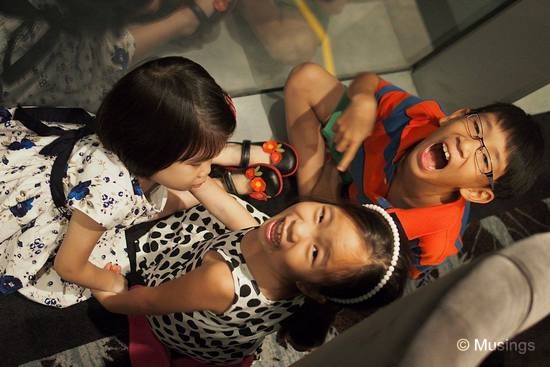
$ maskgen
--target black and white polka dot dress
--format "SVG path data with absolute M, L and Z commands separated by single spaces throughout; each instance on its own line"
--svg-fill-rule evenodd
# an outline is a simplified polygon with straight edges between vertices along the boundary
M 138 268 L 148 286 L 154 286 L 182 275 L 201 265 L 203 258 L 208 251 L 214 250 L 224 258 L 232 272 L 235 292 L 234 301 L 227 311 L 219 315 L 209 311 L 200 311 L 189 313 L 178 313 L 148 317 L 152 329 L 161 342 L 171 350 L 196 360 L 212 364 L 228 364 L 240 362 L 246 356 L 256 354 L 265 336 L 277 330 L 278 324 L 293 313 L 302 303 L 302 297 L 279 301 L 270 301 L 264 297 L 249 270 L 242 255 L 240 247 L 241 239 L 248 230 L 229 232 L 201 206 L 172 216 L 158 223 L 145 235 L 138 240 L 139 258 Z M 249 205 L 245 205 L 258 221 L 265 219 L 265 215 Z M 182 294 L 181 297 L 193 297 L 193 294 Z

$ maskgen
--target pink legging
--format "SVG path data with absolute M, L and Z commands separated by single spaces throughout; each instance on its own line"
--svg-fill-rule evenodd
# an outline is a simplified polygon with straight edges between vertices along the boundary
M 199 362 L 189 358 L 181 357 L 170 359 L 169 353 L 166 349 L 155 336 L 150 327 L 146 317 L 142 316 L 129 316 L 129 354 L 132 367 L 148 367 L 152 366 L 161 367 L 206 367 L 210 366 L 215 367 L 220 365 L 213 365 Z M 250 356 L 238 364 L 224 365 L 227 367 L 250 367 L 254 359 Z

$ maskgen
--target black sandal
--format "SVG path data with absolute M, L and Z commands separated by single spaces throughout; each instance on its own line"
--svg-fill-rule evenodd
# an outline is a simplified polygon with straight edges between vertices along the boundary
M 283 177 L 292 176 L 298 170 L 298 155 L 295 149 L 289 144 L 283 142 L 279 142 L 275 140 L 269 140 L 262 142 L 252 142 L 249 140 L 244 140 L 241 142 L 229 142 L 241 145 L 241 159 L 238 167 L 243 169 L 249 167 L 250 155 L 250 145 L 261 146 L 264 152 L 270 155 L 270 165 L 275 166 Z
M 199 23 L 199 27 L 195 30 L 194 34 L 202 33 L 205 27 L 210 26 L 214 24 L 219 21 L 222 17 L 230 12 L 234 9 L 236 5 L 238 0 L 230 0 L 227 9 L 224 11 L 219 11 L 214 6 L 214 12 L 209 16 L 205 13 L 203 9 L 193 0 L 184 0 L 185 3 L 193 13 L 196 17 Z
M 244 169 L 238 169 L 219 166 L 213 166 L 209 177 L 216 178 L 220 178 L 227 192 L 239 196 L 247 196 L 256 200 L 266 201 L 279 195 L 283 190 L 283 177 L 277 168 L 267 164 L 256 164 Z M 242 195 L 238 193 L 232 178 L 232 174 L 244 174 L 249 180 L 249 184 L 252 189 L 251 193 Z

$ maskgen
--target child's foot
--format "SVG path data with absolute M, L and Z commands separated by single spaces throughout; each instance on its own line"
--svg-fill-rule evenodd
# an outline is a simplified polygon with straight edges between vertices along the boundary
M 272 140 L 268 140 L 264 142 L 256 143 L 252 143 L 249 141 L 245 140 L 241 143 L 228 143 L 222 154 L 227 154 L 228 161 L 220 164 L 231 166 L 238 166 L 245 169 L 248 165 L 261 164 L 269 164 L 275 166 L 281 173 L 283 177 L 290 176 L 296 172 L 298 165 L 298 159 L 297 154 L 293 147 L 288 144 Z
M 185 19 L 185 25 L 182 24 L 181 32 L 183 36 L 189 36 L 199 31 L 202 27 L 215 22 L 225 13 L 230 9 L 231 2 L 236 0 L 188 0 L 183 2 L 180 12 Z
M 231 175 L 235 189 L 236 189 L 238 195 L 247 195 L 251 193 L 252 189 L 249 184 L 249 179 L 242 173 L 237 173 Z
M 263 151 L 261 146 L 250 146 L 250 164 L 254 164 L 258 163 L 269 164 L 270 162 L 270 154 Z M 242 144 L 238 143 L 228 143 L 226 146 L 226 151 L 230 158 L 231 163 L 226 165 L 231 166 L 237 166 L 240 164 L 242 149 Z
M 264 201 L 277 196 L 282 192 L 283 186 L 283 179 L 279 171 L 271 165 L 257 164 L 249 167 L 244 172 L 227 169 L 220 167 L 213 168 L 210 176 L 218 179 L 217 183 L 225 189 L 228 193 L 245 196 L 248 196 L 254 199 Z

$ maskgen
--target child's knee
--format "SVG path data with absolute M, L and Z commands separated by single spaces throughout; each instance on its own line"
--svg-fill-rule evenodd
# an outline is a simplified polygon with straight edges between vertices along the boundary
M 297 92 L 306 92 L 318 83 L 320 79 L 329 75 L 323 67 L 314 63 L 307 62 L 295 66 L 290 73 L 285 84 L 285 94 Z

